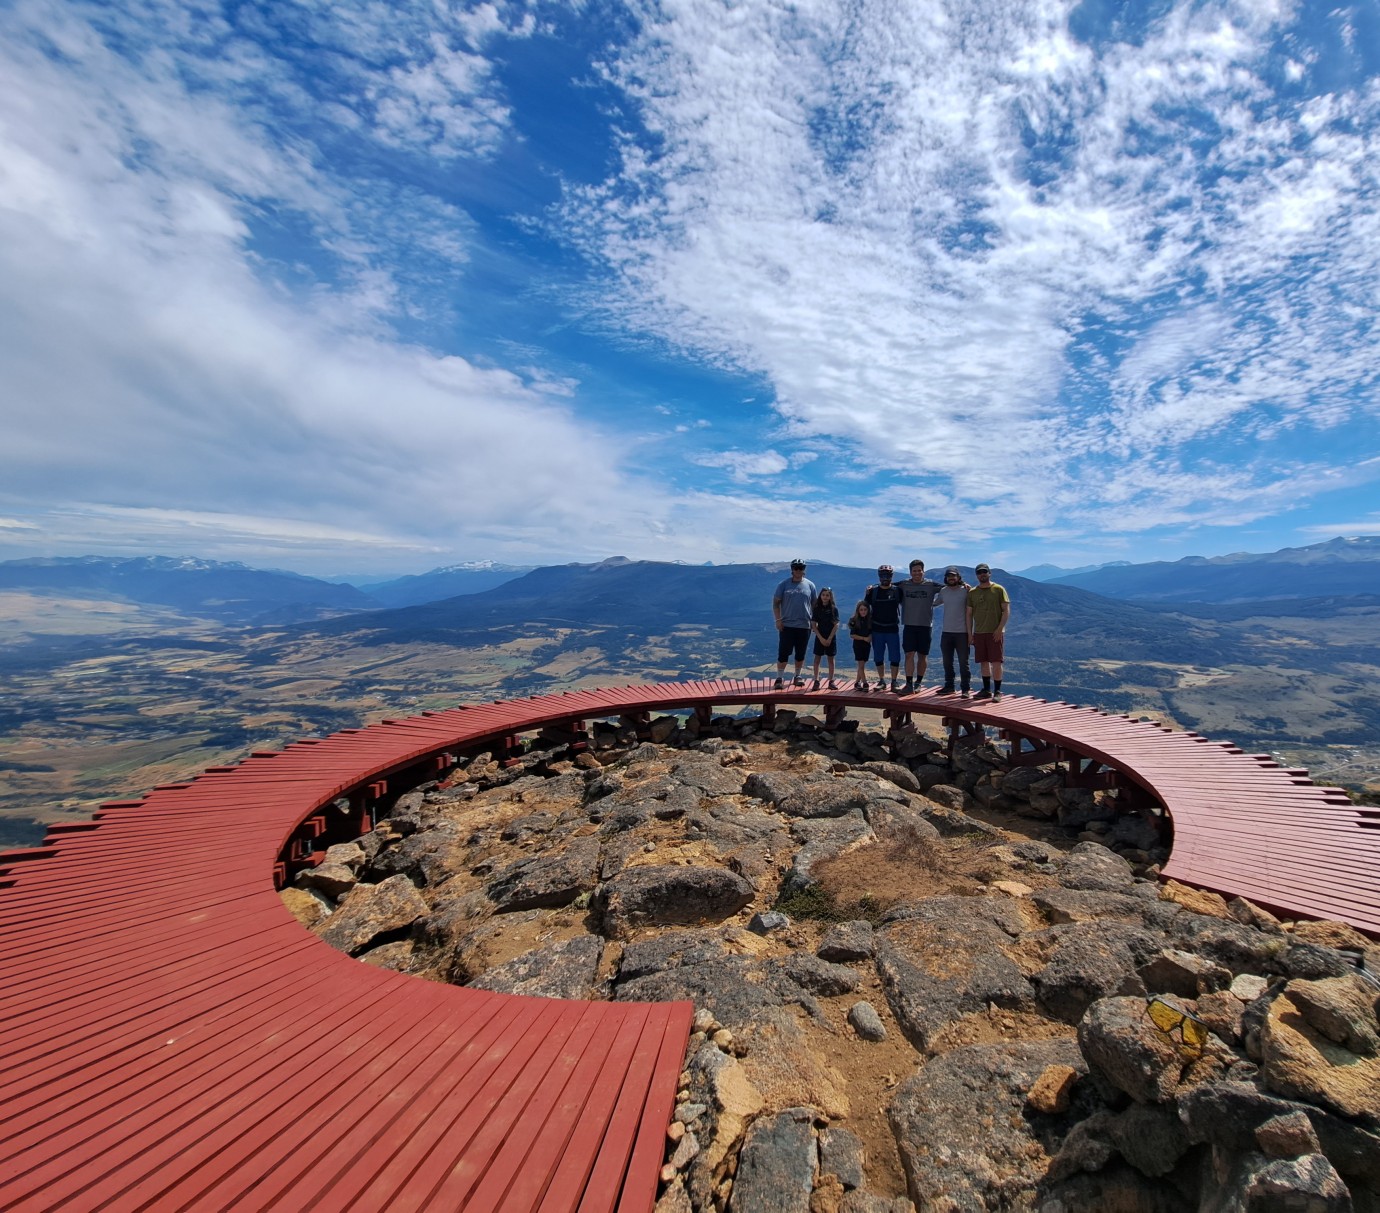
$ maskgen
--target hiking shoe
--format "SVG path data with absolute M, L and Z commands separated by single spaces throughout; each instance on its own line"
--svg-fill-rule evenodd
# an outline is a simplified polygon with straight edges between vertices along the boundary
M 822 685 L 819 679 L 814 678 L 810 686 L 810 691 L 818 691 Z
M 835 690 L 839 689 L 838 683 L 834 680 L 830 679 L 827 684 L 827 688 L 830 690 Z
M 874 693 L 885 692 L 887 688 L 886 685 L 885 678 L 879 678 L 874 684 L 873 689 Z
M 974 694 L 973 699 L 990 699 L 992 696 L 992 692 L 986 688 Z
M 951 695 L 955 693 L 955 687 L 952 685 L 945 685 L 938 689 L 936 693 L 942 695 Z
M 801 677 L 795 677 L 792 686 L 804 688 L 805 684 L 805 680 Z
M 999 690 L 995 690 L 991 696 L 993 703 L 1002 701 L 1002 692 Z
M 963 689 L 960 693 L 960 698 L 965 700 L 970 698 L 970 691 L 967 689 Z
M 905 683 L 902 693 L 908 695 L 913 693 L 916 689 L 915 685 L 912 680 L 908 678 Z
M 782 677 L 777 677 L 774 682 L 774 689 L 779 690 L 783 689 L 784 683 Z
M 868 685 L 865 680 L 855 680 L 854 687 L 855 691 L 867 691 Z

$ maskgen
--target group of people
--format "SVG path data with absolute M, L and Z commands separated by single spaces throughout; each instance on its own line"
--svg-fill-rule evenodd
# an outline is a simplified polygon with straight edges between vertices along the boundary
M 976 567 L 977 586 L 968 585 L 957 566 L 947 567 L 941 583 L 926 578 L 923 560 L 911 560 L 908 580 L 896 581 L 892 565 L 879 565 L 876 584 L 870 585 L 847 621 L 857 667 L 854 689 L 887 691 L 886 665 L 890 665 L 890 692 L 907 695 L 920 691 L 927 670 L 936 605 L 941 610 L 940 645 L 944 676 L 940 694 L 971 695 L 970 648 L 979 664 L 982 687 L 973 698 L 1001 701 L 1005 632 L 1012 608 L 1006 588 L 991 580 L 990 566 L 981 562 Z M 831 587 L 817 588 L 806 576 L 806 562 L 795 558 L 788 578 L 777 585 L 772 603 L 779 639 L 775 688 L 783 688 L 788 660 L 794 656 L 794 686 L 804 687 L 803 669 L 810 638 L 814 636 L 813 690 L 821 689 L 820 664 L 827 659 L 827 688 L 837 690 L 836 662 L 841 616 Z M 875 665 L 875 681 L 869 689 L 868 659 Z

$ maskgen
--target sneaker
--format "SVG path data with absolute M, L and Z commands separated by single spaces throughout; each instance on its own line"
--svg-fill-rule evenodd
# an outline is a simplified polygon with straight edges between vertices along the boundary
M 991 691 L 987 689 L 983 689 L 975 694 L 972 698 L 977 699 L 990 699 L 992 695 Z
M 839 689 L 838 683 L 834 680 L 830 679 L 827 684 L 827 689 L 831 690 L 831 691 Z
M 955 687 L 952 685 L 944 685 L 935 692 L 938 694 L 947 696 L 955 693 Z
M 970 698 L 970 691 L 967 689 L 963 689 L 960 693 L 960 698 L 965 700 Z
M 864 692 L 868 690 L 868 685 L 866 681 L 860 679 L 854 681 L 854 690 Z
M 1000 702 L 1002 699 L 1002 693 L 999 689 L 993 692 L 991 697 L 993 702 Z
M 913 694 L 916 689 L 915 685 L 912 680 L 908 678 L 905 683 L 903 691 L 900 693 L 907 695 Z
M 811 691 L 818 691 L 821 686 L 821 681 L 816 677 L 812 682 L 810 688 Z
M 795 677 L 792 686 L 803 688 L 805 685 L 805 681 L 803 677 Z
M 892 693 L 899 694 L 900 693 L 900 679 L 893 677 L 891 681 L 890 688 Z
M 782 677 L 777 677 L 774 682 L 774 689 L 779 690 L 783 689 L 784 683 Z
M 887 691 L 885 677 L 877 679 L 873 686 L 874 693 L 878 693 Z

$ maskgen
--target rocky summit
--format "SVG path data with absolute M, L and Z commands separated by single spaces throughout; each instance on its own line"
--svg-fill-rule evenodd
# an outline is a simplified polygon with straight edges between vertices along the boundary
M 887 736 L 854 725 L 827 732 L 816 718 L 780 711 L 774 719 L 663 717 L 642 733 L 598 724 L 587 741 L 538 736 L 516 761 L 474 754 L 443 779 L 403 793 L 371 834 L 330 848 L 282 897 L 323 940 L 368 964 L 496 991 L 567 998 L 692 1001 L 697 1009 L 666 1149 L 658 1211 L 815 1213 L 917 1210 L 1168 1211 L 1380 1210 L 1380 948 L 1342 923 L 1280 921 L 1260 907 L 1160 881 L 1168 824 L 1154 813 L 1131 813 L 1115 793 L 1065 787 L 1056 768 L 1005 767 L 1001 753 L 975 737 L 948 762 L 938 741 L 912 729 Z

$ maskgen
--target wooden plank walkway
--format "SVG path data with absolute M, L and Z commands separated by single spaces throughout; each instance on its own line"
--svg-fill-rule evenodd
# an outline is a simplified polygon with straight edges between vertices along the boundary
M 275 888 L 329 842 L 364 826 L 380 799 L 444 770 L 456 752 L 501 746 L 520 731 L 669 709 L 780 705 L 878 708 L 997 728 L 1018 744 L 1102 763 L 1162 803 L 1174 821 L 1174 847 L 1164 875 L 1305 916 L 1336 918 L 1380 934 L 1380 815 L 1269 760 L 1193 735 L 1079 706 L 1008 694 L 999 704 L 938 696 L 775 690 L 765 681 L 712 680 L 574 692 L 453 709 L 295 743 L 98 810 L 92 822 L 53 827 L 42 846 L 0 855 L 0 1206 L 6 1210 L 285 1209 L 650 1210 L 690 1023 L 689 1004 L 586 1003 L 520 998 L 430 983 L 352 961 L 303 930 L 283 906 Z

